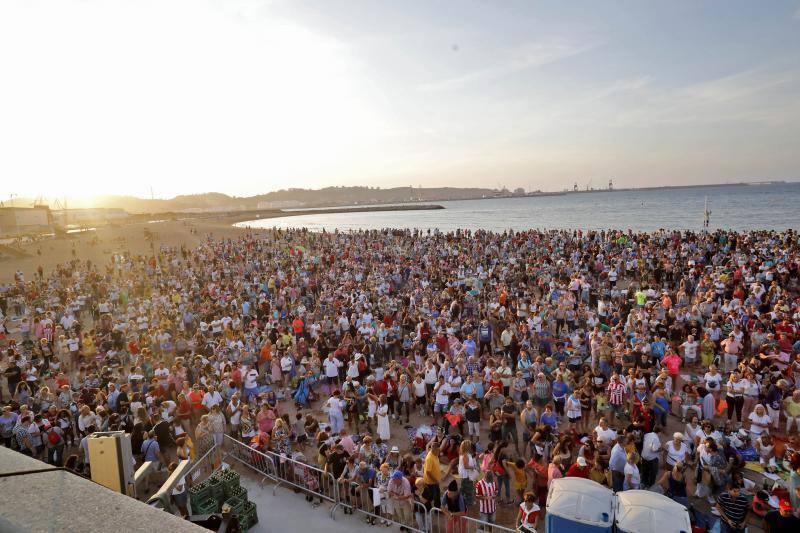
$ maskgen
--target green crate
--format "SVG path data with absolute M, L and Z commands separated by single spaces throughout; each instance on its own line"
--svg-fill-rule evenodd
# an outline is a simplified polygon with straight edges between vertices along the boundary
M 210 497 L 204 498 L 194 498 L 190 499 L 192 512 L 194 514 L 207 514 L 214 513 L 218 512 L 218 504 L 216 500 Z
M 224 470 L 225 474 L 222 475 L 221 478 L 224 488 L 226 497 L 230 497 L 233 493 L 234 489 L 238 488 L 240 485 L 240 478 L 239 474 L 231 470 Z
M 230 506 L 232 514 L 239 516 L 246 502 L 247 501 L 240 498 L 234 497 L 230 498 L 222 504 Z
M 252 513 L 244 515 L 237 517 L 240 526 L 243 531 L 250 529 L 258 523 L 258 519 L 257 514 L 253 508 Z
M 256 521 L 251 521 L 251 517 L 239 517 L 239 524 L 240 528 L 242 531 L 246 531 L 253 527 L 257 522 L 257 518 Z
M 189 487 L 189 495 L 194 498 L 201 499 L 206 499 L 210 494 L 210 488 L 207 482 L 204 481 Z
M 210 495 L 218 502 L 224 501 L 225 497 L 225 489 L 222 480 L 217 477 L 213 477 L 209 479 L 209 485 Z
M 241 520 L 247 521 L 250 525 L 250 527 L 258 522 L 257 513 L 257 509 L 256 504 L 250 501 L 246 501 L 244 504 L 239 517 L 241 522 Z
M 248 499 L 248 493 L 246 488 L 238 486 L 231 490 L 229 494 L 225 494 L 229 499 L 235 497 L 245 501 Z

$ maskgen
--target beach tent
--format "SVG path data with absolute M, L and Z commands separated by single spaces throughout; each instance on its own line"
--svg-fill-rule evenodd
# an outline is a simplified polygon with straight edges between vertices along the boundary
M 574 477 L 553 479 L 549 490 L 546 508 L 545 532 L 559 533 L 568 531 L 572 533 L 598 533 L 611 532 L 613 523 L 613 513 L 614 495 L 612 491 L 596 482 L 587 479 Z
M 665 496 L 657 493 L 644 490 L 629 490 L 616 493 L 615 516 L 616 529 L 620 533 L 691 533 L 692 529 L 688 512 L 684 506 Z

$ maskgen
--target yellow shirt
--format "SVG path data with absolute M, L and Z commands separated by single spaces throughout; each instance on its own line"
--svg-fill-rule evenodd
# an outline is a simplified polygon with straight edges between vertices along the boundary
M 423 472 L 423 482 L 428 485 L 438 484 L 441 475 L 440 468 L 440 462 L 437 455 L 429 452 L 426 456 Z
M 608 399 L 603 396 L 597 396 L 596 399 L 596 408 L 598 412 L 601 411 L 606 408 L 608 403 Z
M 505 461 L 505 467 L 513 477 L 515 481 L 515 489 L 524 489 L 527 485 L 527 476 L 524 469 L 517 468 L 517 467 L 514 463 L 510 461 Z
M 800 403 L 794 401 L 793 398 L 789 398 L 786 403 L 785 408 L 785 412 L 792 417 L 800 417 Z

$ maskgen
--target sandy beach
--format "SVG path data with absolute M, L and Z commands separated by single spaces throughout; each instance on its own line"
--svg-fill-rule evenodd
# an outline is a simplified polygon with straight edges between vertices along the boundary
M 193 247 L 211 237 L 218 239 L 232 238 L 252 232 L 257 233 L 264 230 L 250 230 L 233 226 L 226 220 L 212 219 L 210 220 L 189 220 L 154 222 L 150 223 L 146 222 L 114 226 L 99 226 L 96 230 L 71 234 L 67 237 L 47 238 L 37 242 L 22 245 L 20 250 L 26 253 L 26 257 L 1 257 L 0 262 L 0 283 L 13 282 L 15 272 L 21 270 L 27 279 L 31 279 L 40 265 L 46 274 L 59 264 L 78 258 L 102 265 L 106 264 L 110 256 L 116 253 L 147 254 L 162 246 L 179 246 L 184 245 Z M 147 231 L 153 235 L 152 241 L 147 238 Z

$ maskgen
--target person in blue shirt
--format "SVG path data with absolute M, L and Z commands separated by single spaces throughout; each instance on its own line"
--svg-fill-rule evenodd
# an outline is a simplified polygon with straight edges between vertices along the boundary
M 563 362 L 567 360 L 568 354 L 564 348 L 564 343 L 560 342 L 556 342 L 556 351 L 552 355 L 557 362 Z
M 519 359 L 517 363 L 517 370 L 521 371 L 523 375 L 523 378 L 527 381 L 531 379 L 530 370 L 532 363 L 528 354 L 526 351 L 521 351 Z
M 141 451 L 144 462 L 152 461 L 159 462 L 163 465 L 168 465 L 161 451 L 158 443 L 155 437 L 155 431 L 151 431 L 146 434 L 147 438 L 142 442 Z
M 488 320 L 484 318 L 481 322 L 478 327 L 479 355 L 483 355 L 484 348 L 490 357 L 493 355 L 491 345 L 493 334 L 492 326 L 489 324 Z
M 659 423 L 662 427 L 666 427 L 667 421 L 667 416 L 670 411 L 670 406 L 669 401 L 662 389 L 654 391 L 654 402 L 653 411 Z
M 540 352 L 548 358 L 552 353 L 552 347 L 550 334 L 548 330 L 543 330 L 540 334 Z
M 471 396 L 477 392 L 476 387 L 473 381 L 473 375 L 466 375 L 466 381 L 460 386 L 460 395 L 466 402 Z
M 563 416 L 564 414 L 564 408 L 568 391 L 568 385 L 563 379 L 563 375 L 560 373 L 556 373 L 556 378 L 552 383 L 552 392 L 556 413 Z
M 465 353 L 469 356 L 475 356 L 477 349 L 477 344 L 473 339 L 472 335 L 468 335 L 466 339 L 463 343 L 463 348 Z
M 548 426 L 555 430 L 557 426 L 557 415 L 553 411 L 551 404 L 547 403 L 544 407 L 544 410 L 540 418 L 540 424 Z
M 666 344 L 660 339 L 656 337 L 656 340 L 651 343 L 651 355 L 656 358 L 660 361 L 664 357 L 666 348 Z
M 480 372 L 475 372 L 473 382 L 475 387 L 475 391 L 476 397 L 480 400 L 484 399 L 485 393 L 485 389 L 483 381 Z

